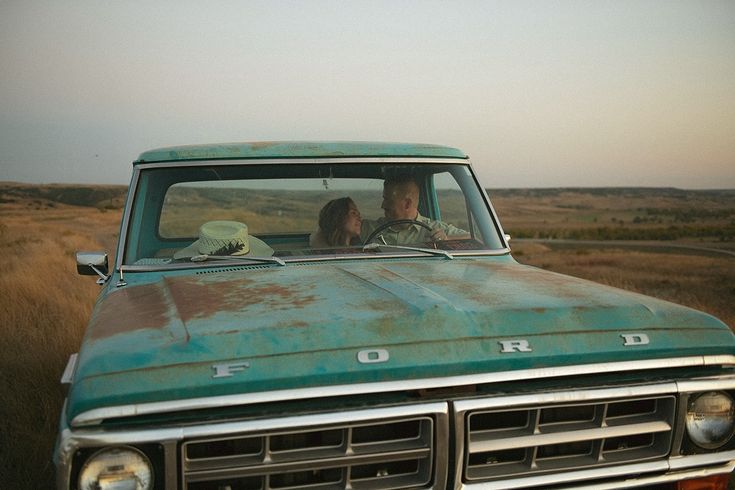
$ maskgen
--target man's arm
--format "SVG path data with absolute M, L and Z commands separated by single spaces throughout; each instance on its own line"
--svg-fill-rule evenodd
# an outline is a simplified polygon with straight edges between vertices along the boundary
M 453 225 L 439 221 L 432 221 L 430 225 L 432 227 L 433 231 L 431 235 L 431 240 L 438 241 L 450 239 L 465 239 L 470 238 L 470 234 L 466 231 L 459 228 Z
M 377 227 L 379 223 L 375 220 L 363 219 L 362 222 L 360 236 L 360 240 L 364 243 L 367 238 Z

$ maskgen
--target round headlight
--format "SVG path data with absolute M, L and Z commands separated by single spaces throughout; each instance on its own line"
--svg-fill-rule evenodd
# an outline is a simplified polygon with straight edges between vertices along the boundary
M 127 489 L 132 490 L 150 490 L 153 486 L 153 477 L 151 464 L 146 455 L 134 448 L 125 446 L 121 447 L 107 448 L 96 453 L 86 461 L 80 472 L 79 481 L 79 490 Z
M 735 430 L 735 404 L 730 396 L 722 392 L 706 392 L 689 399 L 686 421 L 686 427 L 690 438 L 697 445 L 706 449 L 717 449 L 729 441 Z

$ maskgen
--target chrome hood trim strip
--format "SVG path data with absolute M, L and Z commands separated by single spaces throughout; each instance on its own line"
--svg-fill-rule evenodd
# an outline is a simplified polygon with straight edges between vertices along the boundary
M 677 383 L 672 381 L 666 382 L 656 382 L 649 385 L 640 385 L 619 387 L 582 389 L 544 393 L 537 393 L 518 395 L 502 395 L 495 397 L 485 397 L 453 401 L 453 407 L 459 418 L 463 417 L 465 412 L 481 409 L 482 410 L 511 409 L 515 407 L 548 405 L 563 402 L 593 402 L 601 400 L 608 400 L 633 397 L 666 395 L 678 392 Z M 721 380 L 730 380 L 731 385 L 735 386 L 735 375 Z
M 193 425 L 147 429 L 128 429 L 119 431 L 77 430 L 64 432 L 74 439 L 73 449 L 86 446 L 126 444 L 132 441 L 139 443 L 151 443 L 169 440 L 182 440 L 188 438 L 228 436 L 234 434 L 293 429 L 300 427 L 323 426 L 336 425 L 349 422 L 360 422 L 397 417 L 432 414 L 448 416 L 448 405 L 444 402 L 431 402 L 433 403 L 409 405 L 396 407 L 387 407 L 303 415 L 230 422 L 215 422 Z
M 226 406 L 245 405 L 315 398 L 344 396 L 473 385 L 535 379 L 631 371 L 688 367 L 697 367 L 721 365 L 735 365 L 735 355 L 712 355 L 605 363 L 543 368 L 424 379 L 327 386 L 219 396 L 113 406 L 94 409 L 79 414 L 71 420 L 71 427 L 78 427 L 98 424 L 107 419 L 156 414 L 177 411 L 219 408 Z

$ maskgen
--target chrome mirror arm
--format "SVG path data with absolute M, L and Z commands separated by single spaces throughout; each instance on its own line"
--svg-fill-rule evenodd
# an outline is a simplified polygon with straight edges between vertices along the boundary
M 87 266 L 91 268 L 99 277 L 95 282 L 99 285 L 103 285 L 104 284 L 110 279 L 111 275 L 106 275 L 99 270 L 93 263 L 88 263 Z

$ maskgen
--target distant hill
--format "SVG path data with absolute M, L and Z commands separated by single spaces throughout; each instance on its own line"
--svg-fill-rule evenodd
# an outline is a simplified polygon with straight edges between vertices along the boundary
M 550 238 L 604 240 L 625 240 L 638 239 L 661 240 L 691 239 L 730 242 L 735 241 L 735 189 L 707 190 L 686 190 L 674 188 L 632 187 L 603 187 L 597 188 L 562 187 L 558 188 L 507 188 L 487 189 L 506 231 L 518 238 Z M 13 204 L 35 209 L 52 208 L 61 204 L 96 208 L 100 210 L 122 210 L 128 186 L 118 185 L 70 184 L 48 184 L 42 185 L 8 182 L 0 182 L 0 206 Z M 226 197 L 227 191 L 221 188 L 211 197 Z M 299 202 L 299 209 L 311 209 L 303 202 Z M 272 206 L 272 200 L 266 200 L 261 206 Z M 314 216 L 318 213 L 316 203 L 312 203 Z M 283 202 L 278 209 L 283 210 Z
M 679 199 L 685 199 L 695 197 L 700 198 L 706 196 L 715 198 L 726 197 L 735 198 L 735 189 L 688 190 L 668 187 L 560 187 L 558 188 L 492 188 L 486 189 L 490 196 L 505 197 L 556 197 L 563 194 L 568 195 L 574 194 L 600 197 L 643 198 L 650 198 L 663 197 Z
M 6 182 L 0 182 L 0 204 L 7 203 L 14 203 L 22 201 L 37 201 L 41 203 L 60 203 L 70 205 L 108 209 L 119 209 L 123 207 L 128 186 L 119 185 L 71 184 L 47 184 L 41 185 Z
M 79 206 L 105 208 L 119 208 L 123 206 L 128 186 L 120 185 L 71 184 L 32 184 L 9 182 L 0 182 L 0 204 L 22 200 L 41 200 Z M 680 200 L 699 199 L 706 197 L 715 198 L 735 198 L 735 189 L 689 190 L 667 187 L 558 187 L 556 188 L 490 188 L 486 190 L 491 197 L 506 198 L 544 198 L 565 196 L 569 197 L 580 196 L 630 198 L 667 198 Z

